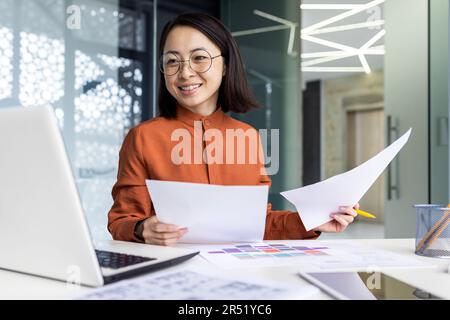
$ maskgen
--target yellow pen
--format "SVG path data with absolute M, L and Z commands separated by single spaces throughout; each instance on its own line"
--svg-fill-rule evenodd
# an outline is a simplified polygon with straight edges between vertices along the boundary
M 376 216 L 365 211 L 357 209 L 354 210 L 360 215 L 368 218 L 369 218 L 373 219 L 377 217 Z

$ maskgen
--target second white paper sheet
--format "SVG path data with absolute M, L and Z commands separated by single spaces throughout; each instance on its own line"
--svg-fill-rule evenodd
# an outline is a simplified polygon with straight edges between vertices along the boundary
M 294 204 L 299 214 L 306 229 L 310 230 L 327 222 L 332 220 L 329 214 L 339 211 L 339 206 L 350 206 L 356 204 L 363 196 L 407 142 L 411 133 L 411 127 L 406 133 L 386 148 L 370 159 L 359 166 L 351 170 L 314 184 L 281 193 L 287 200 Z
M 147 187 L 158 218 L 162 222 L 188 228 L 188 232 L 180 239 L 180 243 L 206 243 L 229 242 L 248 242 L 261 241 L 264 235 L 269 187 L 265 185 L 251 186 L 228 186 L 180 182 L 152 180 L 146 180 Z

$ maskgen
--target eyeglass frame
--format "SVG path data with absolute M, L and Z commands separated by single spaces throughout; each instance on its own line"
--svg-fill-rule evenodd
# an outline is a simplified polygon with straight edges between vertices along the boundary
M 166 74 L 163 69 L 163 67 L 160 62 L 159 64 L 159 68 L 162 73 L 167 76 L 171 76 L 175 75 L 179 72 L 182 67 L 182 63 L 188 62 L 188 65 L 191 71 L 198 73 L 204 73 L 210 70 L 210 69 L 212 65 L 212 60 L 218 57 L 223 56 L 220 52 L 220 54 L 213 57 L 207 50 L 203 49 L 195 49 L 190 53 L 189 58 L 190 59 L 182 60 L 177 60 L 178 64 L 178 68 L 176 72 L 172 74 Z M 198 51 L 202 51 L 206 52 L 209 56 L 211 60 L 210 66 L 209 66 L 207 70 L 203 71 L 197 71 L 193 69 L 190 63 L 191 58 L 193 54 Z M 172 54 L 178 57 L 176 53 L 170 52 L 168 52 L 160 56 L 160 61 L 164 56 L 168 54 Z

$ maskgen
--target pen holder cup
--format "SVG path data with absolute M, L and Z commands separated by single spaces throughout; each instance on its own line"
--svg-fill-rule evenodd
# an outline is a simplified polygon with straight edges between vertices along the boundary
M 450 208 L 441 205 L 425 204 L 414 205 L 416 212 L 416 242 L 415 253 L 422 256 L 442 258 L 450 258 Z

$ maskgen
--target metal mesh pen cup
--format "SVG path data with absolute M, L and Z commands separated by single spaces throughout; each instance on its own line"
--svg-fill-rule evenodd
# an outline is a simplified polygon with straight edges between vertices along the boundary
M 427 204 L 421 204 L 419 205 L 414 205 L 416 212 L 416 238 L 415 245 L 416 243 L 415 253 L 422 256 L 444 258 L 450 258 L 450 208 L 441 205 Z

